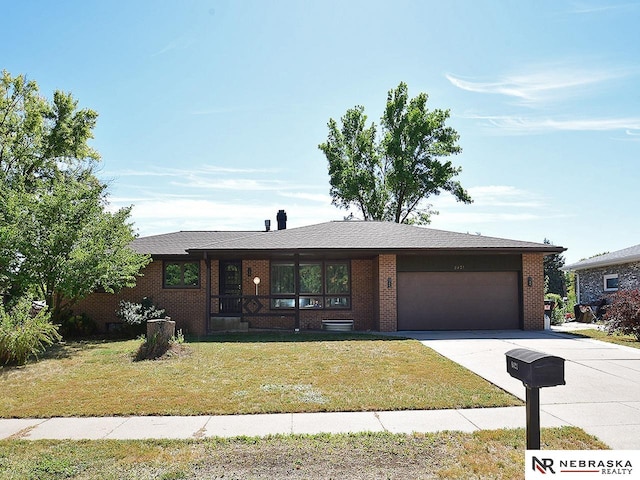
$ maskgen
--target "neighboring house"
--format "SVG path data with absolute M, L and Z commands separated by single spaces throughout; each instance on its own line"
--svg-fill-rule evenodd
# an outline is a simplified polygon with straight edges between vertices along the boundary
M 278 231 L 245 232 L 196 231 L 171 233 L 135 239 L 131 247 L 138 252 L 151 254 L 153 261 L 146 267 L 134 288 L 126 289 L 119 294 L 95 293 L 77 305 L 76 313 L 87 312 L 103 329 L 117 321 L 114 314 L 120 299 L 138 302 L 147 295 L 169 315 L 184 332 L 201 335 L 228 328 L 320 329 L 327 320 L 351 320 L 356 331 L 494 329 L 542 329 L 544 325 L 543 304 L 544 289 L 543 260 L 544 255 L 562 252 L 564 248 L 550 245 L 450 232 L 387 222 L 338 221 L 287 229 L 285 221 L 279 221 Z
M 564 271 L 573 271 L 576 275 L 576 291 L 578 304 L 586 305 L 596 305 L 609 295 L 621 289 L 635 289 L 640 288 L 640 244 L 625 249 L 597 256 L 563 267 Z

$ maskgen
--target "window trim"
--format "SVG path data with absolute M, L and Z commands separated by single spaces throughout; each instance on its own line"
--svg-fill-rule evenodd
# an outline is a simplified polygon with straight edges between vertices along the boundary
M 199 260 L 164 260 L 162 270 L 162 279 L 163 289 L 201 289 L 201 265 Z M 168 265 L 180 265 L 180 273 L 181 283 L 178 285 L 167 285 L 166 270 Z M 185 285 L 184 281 L 185 265 L 194 263 L 197 267 L 197 285 Z
M 352 310 L 352 295 L 351 260 L 310 260 L 298 263 L 298 269 L 295 268 L 296 264 L 290 261 L 284 260 L 272 260 L 270 263 L 270 273 L 274 265 L 293 265 L 294 269 L 294 293 L 273 293 L 272 289 L 274 285 L 272 275 L 270 282 L 270 309 L 275 310 L 289 310 L 298 309 L 301 311 Z M 347 285 L 348 293 L 327 293 L 327 266 L 341 264 L 345 265 L 347 269 L 348 281 Z M 300 268 L 304 266 L 313 265 L 320 265 L 321 269 L 321 285 L 322 291 L 318 293 L 311 293 L 301 292 L 300 277 Z M 321 299 L 319 306 L 307 305 L 301 307 L 301 299 L 317 299 Z M 294 298 L 293 306 L 280 307 L 274 306 L 278 300 L 289 301 Z M 331 306 L 331 299 L 336 299 L 338 298 L 345 299 L 347 306 Z
M 603 288 L 605 292 L 614 292 L 619 290 L 619 286 L 612 288 L 608 287 L 607 282 L 608 280 L 615 279 L 619 281 L 619 274 L 607 274 L 603 276 Z

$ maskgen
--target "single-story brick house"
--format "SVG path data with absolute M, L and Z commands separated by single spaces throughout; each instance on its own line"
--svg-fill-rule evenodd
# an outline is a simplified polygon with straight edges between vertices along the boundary
M 339 221 L 286 229 L 286 219 L 275 231 L 243 232 L 219 231 L 185 231 L 138 238 L 132 244 L 132 248 L 153 258 L 134 287 L 117 294 L 95 293 L 78 304 L 74 312 L 89 314 L 103 329 L 116 320 L 114 313 L 120 299 L 139 302 L 145 296 L 151 297 L 176 323 L 176 328 L 192 334 L 203 335 L 232 326 L 239 328 L 321 329 L 328 320 L 352 321 L 354 330 L 366 331 L 500 329 L 544 329 L 543 300 L 544 292 L 543 259 L 544 255 L 562 252 L 564 247 L 451 232 L 387 222 Z
M 640 244 L 631 247 L 605 254 L 600 255 L 565 266 L 563 270 L 576 272 L 576 291 L 578 304 L 587 305 L 596 305 L 609 295 L 621 289 L 640 289 Z

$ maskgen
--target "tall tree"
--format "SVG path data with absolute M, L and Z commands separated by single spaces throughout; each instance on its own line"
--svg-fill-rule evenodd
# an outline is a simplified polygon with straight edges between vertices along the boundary
M 36 83 L 3 72 L 0 88 L 0 294 L 18 297 L 29 291 L 38 293 L 39 297 L 46 300 L 55 321 L 64 315 L 75 302 L 99 288 L 112 291 L 135 284 L 135 278 L 150 259 L 146 256 L 135 253 L 127 246 L 135 237 L 132 226 L 129 222 L 130 208 L 121 209 L 114 213 L 109 213 L 105 187 L 91 172 L 100 155 L 87 144 L 92 137 L 97 115 L 93 110 L 77 108 L 78 103 L 70 94 L 55 92 L 52 103 L 39 96 Z
M 544 256 L 544 274 L 547 285 L 548 293 L 553 293 L 562 296 L 566 296 L 567 292 L 565 275 L 561 269 L 564 266 L 565 262 L 564 256 L 560 254 L 555 254 L 551 255 Z M 551 241 L 545 238 L 543 243 L 550 245 Z
M 13 280 L 23 289 L 28 288 L 35 290 L 39 297 L 45 299 L 55 321 L 67 314 L 76 302 L 98 289 L 111 292 L 135 285 L 135 279 L 141 269 L 149 263 L 149 257 L 134 252 L 127 246 L 135 237 L 128 219 L 131 208 L 121 209 L 113 213 L 106 210 L 105 187 L 88 171 L 79 172 L 58 172 L 52 180 L 40 183 L 35 193 L 24 193 L 20 202 L 21 232 L 18 251 L 22 260 Z
M 382 117 L 380 135 L 374 123 L 367 127 L 367 118 L 361 105 L 349 109 L 341 119 L 341 127 L 333 118 L 328 121 L 329 134 L 326 142 L 319 145 L 328 160 L 332 200 L 333 205 L 346 209 L 354 207 L 359 209 L 365 220 L 383 220 L 401 223 L 429 223 L 429 216 L 435 213 L 424 200 L 443 191 L 450 192 L 457 200 L 466 203 L 472 203 L 470 196 L 455 178 L 462 170 L 444 158 L 461 152 L 461 147 L 457 143 L 460 137 L 454 129 L 445 125 L 450 111 L 438 109 L 431 111 L 427 108 L 428 97 L 424 92 L 409 100 L 407 85 L 401 82 L 397 88 L 388 92 L 386 107 Z

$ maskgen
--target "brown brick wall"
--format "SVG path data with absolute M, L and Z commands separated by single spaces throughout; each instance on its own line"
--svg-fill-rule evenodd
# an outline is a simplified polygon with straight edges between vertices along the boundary
M 523 316 L 524 330 L 540 330 L 544 329 L 544 276 L 543 261 L 544 255 L 540 253 L 522 254 L 522 278 L 523 300 Z M 529 286 L 529 277 L 531 280 L 531 286 Z
M 322 319 L 350 319 L 354 321 L 354 329 L 360 331 L 367 331 L 376 329 L 374 309 L 374 298 L 372 276 L 373 268 L 373 264 L 372 260 L 364 259 L 366 260 L 351 260 L 351 295 L 352 308 L 348 310 L 332 309 L 310 310 L 301 310 L 300 315 L 300 325 L 301 329 L 322 329 Z
M 323 319 L 354 319 L 354 330 L 365 331 L 374 330 L 393 331 L 397 329 L 396 255 L 382 255 L 375 259 L 360 259 L 351 261 L 351 294 L 352 308 L 348 310 L 326 310 L 300 311 L 300 328 L 305 329 L 321 329 Z M 83 301 L 75 308 L 76 313 L 84 312 L 93 318 L 104 331 L 106 323 L 118 321 L 115 314 L 120 299 L 138 302 L 145 296 L 151 296 L 155 304 L 166 309 L 167 315 L 176 321 L 176 328 L 192 334 L 203 335 L 207 333 L 206 306 L 208 301 L 206 287 L 207 261 L 200 261 L 201 286 L 197 289 L 163 289 L 162 284 L 162 260 L 156 260 L 147 266 L 134 289 L 126 289 L 117 295 L 96 293 Z M 243 290 L 244 295 L 255 295 L 254 277 L 260 277 L 259 296 L 270 295 L 270 260 L 244 260 L 242 264 Z M 294 317 L 278 315 L 277 311 L 269 310 L 268 299 L 260 299 L 264 305 L 263 313 L 272 312 L 274 316 L 264 317 L 248 317 L 252 328 L 294 328 Z M 210 260 L 211 270 L 211 293 L 217 296 L 219 289 L 219 260 Z M 218 299 L 212 299 L 211 310 L 213 316 L 218 312 Z M 392 277 L 392 289 L 387 288 L 387 280 Z M 251 267 L 251 275 L 247 274 Z
M 204 261 L 200 261 L 200 287 L 196 289 L 163 289 L 163 262 L 159 260 L 151 263 L 143 270 L 143 276 L 138 278 L 136 287 L 124 289 L 117 295 L 102 293 L 94 293 L 74 306 L 74 313 L 86 313 L 95 321 L 101 331 L 106 331 L 106 323 L 119 321 L 115 314 L 121 299 L 133 302 L 140 302 L 144 296 L 152 298 L 154 304 L 165 309 L 167 314 L 176 322 L 176 329 L 182 329 L 184 333 L 203 334 L 205 330 L 206 292 L 206 265 Z
M 374 275 L 377 279 L 378 302 L 379 330 L 384 332 L 393 331 L 397 331 L 397 278 L 396 255 L 386 254 L 378 256 L 377 263 L 377 275 Z M 389 289 L 388 282 L 391 278 L 391 286 Z
M 270 264 L 269 260 L 243 260 L 242 265 L 243 291 L 243 295 L 255 295 L 256 291 L 254 280 L 255 276 L 260 278 L 260 283 L 258 286 L 258 293 L 260 296 L 265 295 L 269 295 L 270 291 Z M 251 275 L 247 274 L 249 269 L 251 269 Z

